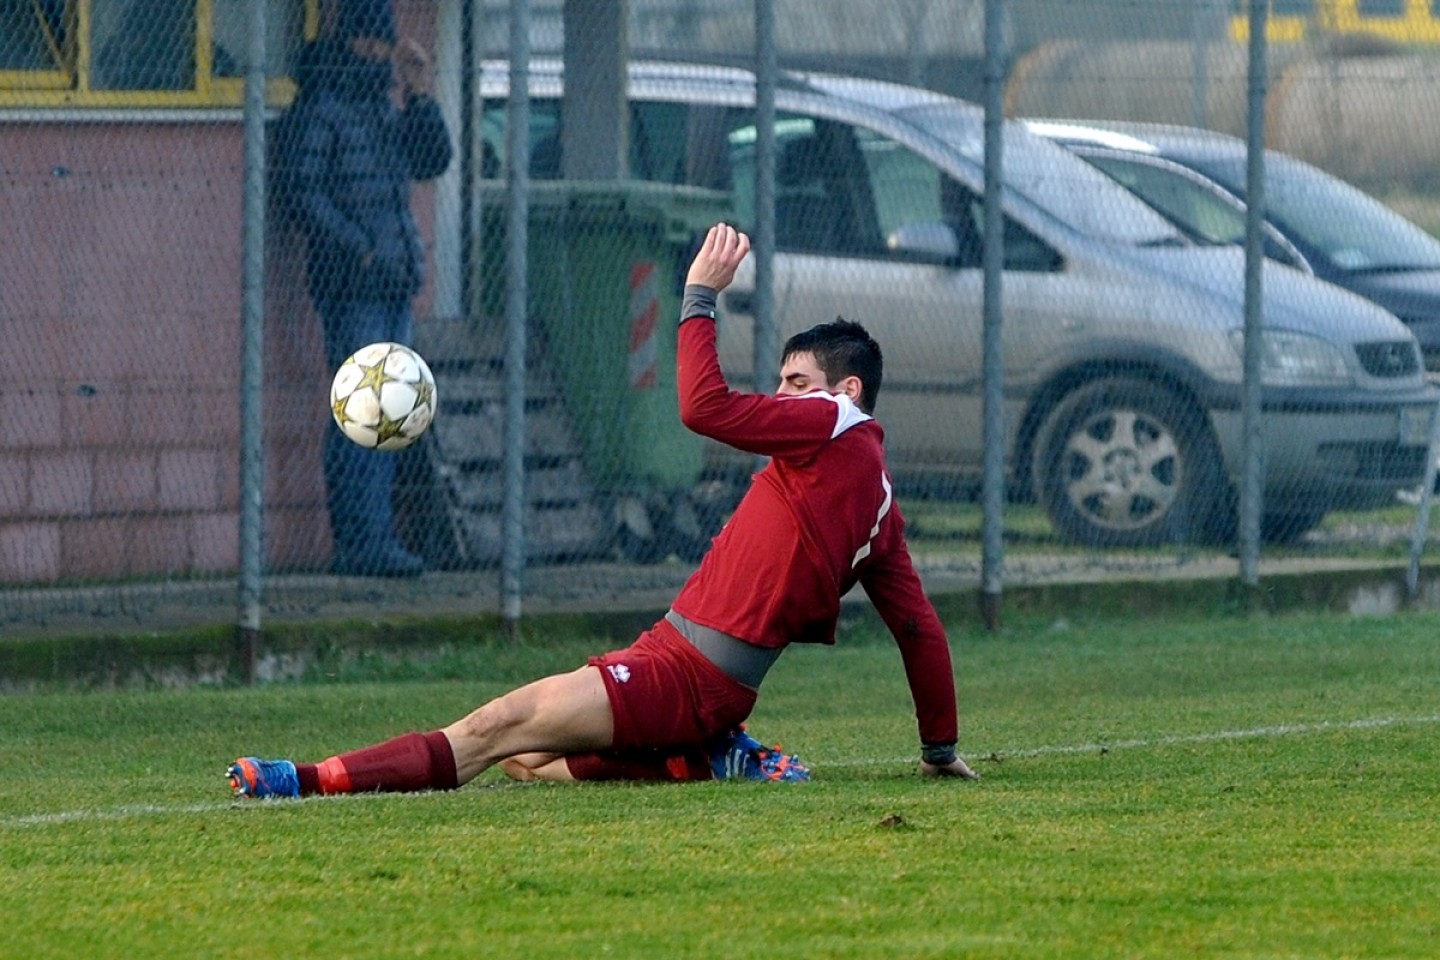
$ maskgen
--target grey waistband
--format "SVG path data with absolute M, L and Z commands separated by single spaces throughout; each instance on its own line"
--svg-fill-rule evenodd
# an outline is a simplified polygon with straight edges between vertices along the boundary
M 758 689 L 766 674 L 783 650 L 760 647 L 689 620 L 671 609 L 664 618 L 703 655 L 730 678 L 747 687 Z

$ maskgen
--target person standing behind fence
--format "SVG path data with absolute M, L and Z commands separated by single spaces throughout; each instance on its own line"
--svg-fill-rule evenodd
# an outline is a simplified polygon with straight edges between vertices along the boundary
M 293 216 L 305 236 L 308 292 L 322 323 L 328 366 L 333 371 L 358 347 L 385 340 L 409 345 L 413 324 L 411 302 L 425 278 L 425 251 L 410 207 L 411 183 L 436 178 L 448 168 L 453 152 L 448 128 L 431 93 L 433 79 L 429 57 L 413 39 L 399 40 L 390 0 L 342 0 L 333 32 L 303 49 L 297 67 L 298 96 L 276 127 L 276 201 Z M 396 472 L 395 456 L 362 449 L 331 429 L 325 441 L 324 467 L 333 539 L 333 570 L 347 575 L 414 576 L 424 572 L 424 561 L 404 547 L 395 533 L 391 498 Z M 397 74 L 404 98 L 403 110 L 391 98 Z

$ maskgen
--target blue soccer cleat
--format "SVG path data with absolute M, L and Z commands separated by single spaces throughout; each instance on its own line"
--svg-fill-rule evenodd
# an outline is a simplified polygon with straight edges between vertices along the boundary
M 294 763 L 288 760 L 265 760 L 253 757 L 240 757 L 228 767 L 227 774 L 228 782 L 236 798 L 247 797 L 257 799 L 280 798 L 294 798 L 299 796 L 299 782 Z
M 783 753 L 778 743 L 775 747 L 762 750 L 759 760 L 760 778 L 778 782 L 807 782 L 810 778 L 810 770 L 796 755 Z
M 747 779 L 780 782 L 804 782 L 810 780 L 810 770 L 794 755 L 785 755 L 779 745 L 767 748 L 748 734 L 742 724 L 719 740 L 711 751 L 711 767 L 716 779 Z

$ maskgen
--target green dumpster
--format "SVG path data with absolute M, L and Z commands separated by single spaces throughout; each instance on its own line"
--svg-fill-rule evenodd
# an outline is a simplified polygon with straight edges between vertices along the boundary
M 543 181 L 531 185 L 529 228 L 529 318 L 543 338 L 543 351 L 560 383 L 592 481 L 600 492 L 622 496 L 690 489 L 701 479 L 705 441 L 680 423 L 675 378 L 676 327 L 685 268 L 705 229 L 730 215 L 729 194 L 700 188 L 633 181 Z M 503 310 L 503 246 L 502 230 L 487 230 L 487 295 L 491 310 Z M 504 193 L 486 192 L 487 224 L 504 223 Z

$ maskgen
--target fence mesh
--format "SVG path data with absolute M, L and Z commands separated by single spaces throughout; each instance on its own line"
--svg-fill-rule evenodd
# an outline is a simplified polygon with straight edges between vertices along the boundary
M 641 0 L 592 6 L 535 0 L 530 17 L 525 513 L 526 591 L 579 604 L 636 584 L 664 593 L 697 561 L 756 465 L 680 426 L 675 395 L 674 328 L 684 267 L 706 225 L 719 219 L 759 227 L 757 177 L 774 176 L 773 321 L 782 338 L 839 314 L 864 323 L 884 347 L 887 370 L 877 411 L 920 566 L 936 576 L 978 577 L 980 554 L 983 124 L 985 4 L 979 0 L 791 0 L 774 4 L 778 66 L 773 172 L 757 162 L 754 4 L 721 0 Z M 0 437 L 0 592 L 6 630 L 156 621 L 231 605 L 239 554 L 246 0 L 39 0 L 0 9 L 0 212 L 17 234 L 0 252 L 1 393 L 8 427 Z M 505 375 L 510 141 L 508 1 L 395 0 L 394 34 L 373 3 L 267 0 L 265 20 L 268 192 L 265 238 L 264 559 L 272 614 L 488 603 L 504 551 Z M 1226 566 L 1235 548 L 1244 448 L 1242 405 L 1248 22 L 1243 4 L 1122 0 L 1026 0 L 1003 4 L 1006 130 L 1002 304 L 1005 358 L 1006 582 Z M 1434 129 L 1440 123 L 1431 4 L 1274 2 L 1269 22 L 1263 296 L 1263 550 L 1266 557 L 1401 556 L 1415 522 L 1440 362 L 1440 252 Z M 398 454 L 360 449 L 331 422 L 331 373 L 357 348 L 378 340 L 411 345 L 434 370 L 439 412 L 422 441 Z M 754 260 L 721 299 L 721 358 L 736 387 L 771 390 L 778 364 L 754 370 Z

